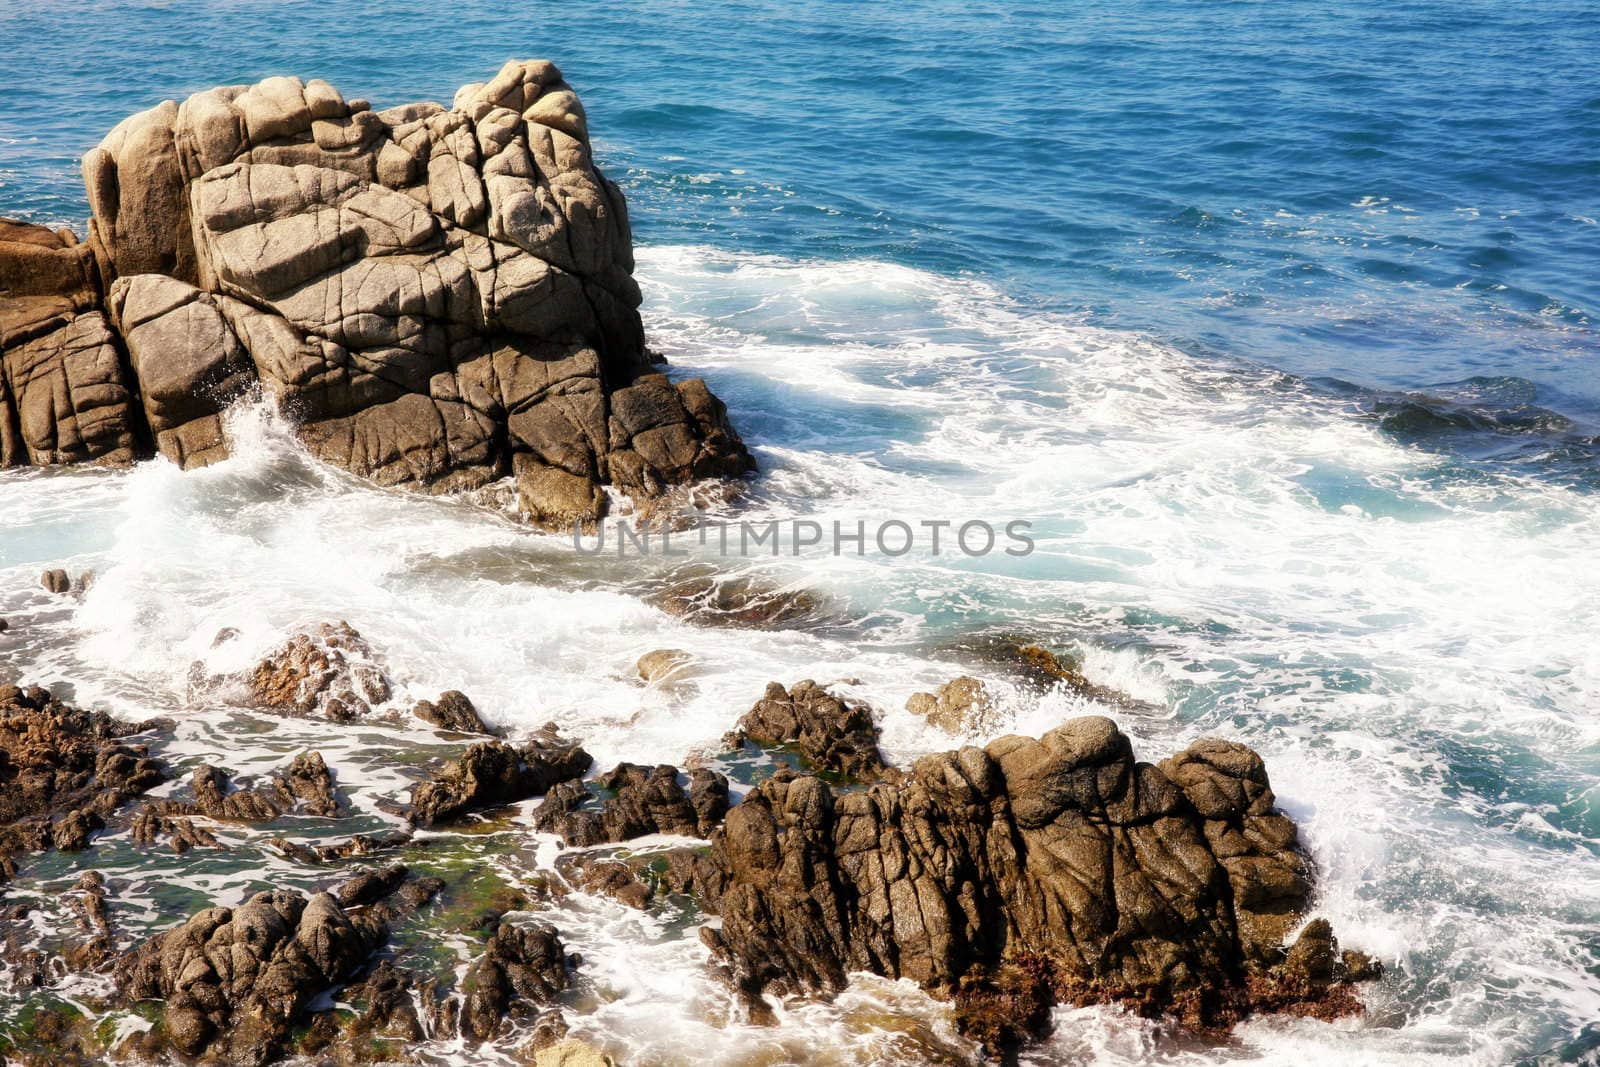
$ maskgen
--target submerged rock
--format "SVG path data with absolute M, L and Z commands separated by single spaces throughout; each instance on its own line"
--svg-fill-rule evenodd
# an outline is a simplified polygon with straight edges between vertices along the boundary
M 638 677 L 647 684 L 661 684 L 674 680 L 682 674 L 694 659 L 687 652 L 676 649 L 659 649 L 644 654 L 638 660 L 635 667 Z
M 592 759 L 577 743 L 561 738 L 551 725 L 518 748 L 498 740 L 475 744 L 414 790 L 408 817 L 412 824 L 426 827 L 454 820 L 474 810 L 508 804 L 546 793 L 557 783 L 581 777 L 590 767 Z
M 738 477 L 754 467 L 720 403 L 698 379 L 673 383 L 654 371 L 644 347 L 629 227 L 622 193 L 594 167 L 584 109 L 552 63 L 509 62 L 489 83 L 463 86 L 450 109 L 426 102 L 374 112 L 321 81 L 285 77 L 207 91 L 130 116 L 83 158 L 92 216 L 87 239 L 0 220 L 0 384 L 0 465 L 128 461 L 154 450 L 185 467 L 203 466 L 229 454 L 221 414 L 236 397 L 257 389 L 276 399 L 315 456 L 378 482 L 437 491 L 474 488 L 513 474 L 528 517 L 547 526 L 595 520 L 606 510 L 605 484 L 645 499 L 693 479 Z
M 739 721 L 737 728 L 724 739 L 725 746 L 733 748 L 747 741 L 762 745 L 791 746 L 817 770 L 841 775 L 863 782 L 876 781 L 891 774 L 877 747 L 878 731 L 866 706 L 842 700 L 810 680 L 799 682 L 790 690 L 779 683 L 769 683 L 763 697 Z
M 900 779 L 839 797 L 820 779 L 783 772 L 752 790 L 713 837 L 712 860 L 727 879 L 720 901 L 721 928 L 702 931 L 710 949 L 744 993 L 835 993 L 856 969 L 913 981 L 956 1000 L 969 1029 L 997 1051 L 1047 1020 L 1050 1003 L 1121 1002 L 1145 1013 L 1170 1012 L 1196 1028 L 1227 1026 L 1252 1010 L 1341 1010 L 1357 1006 L 1343 961 L 1319 970 L 1296 966 L 1282 939 L 1304 916 L 1310 900 L 1309 868 L 1291 820 L 1276 810 L 1264 767 L 1255 752 L 1231 742 L 1204 740 L 1158 766 L 1135 762 L 1128 739 L 1106 718 L 1075 719 L 1037 739 L 1016 736 L 923 758 Z M 1297 989 L 1294 999 L 1267 992 Z
M 0 687 L 0 882 L 15 876 L 15 854 L 49 849 L 76 850 L 86 847 L 93 832 L 127 802 L 165 780 L 165 772 L 144 746 L 125 743 L 119 739 L 144 729 L 118 722 L 101 712 L 88 712 L 60 704 L 43 688 Z

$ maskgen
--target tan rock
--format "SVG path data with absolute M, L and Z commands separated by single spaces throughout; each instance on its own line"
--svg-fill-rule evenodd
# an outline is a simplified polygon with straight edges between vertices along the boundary
M 602 1053 L 592 1045 L 575 1038 L 566 1038 L 556 1044 L 536 1051 L 533 1062 L 538 1067 L 616 1067 L 616 1061 L 611 1057 Z
M 1001 725 L 1002 719 L 997 703 L 982 681 L 970 676 L 960 676 L 939 687 L 937 693 L 915 693 L 907 700 L 906 709 L 939 728 L 953 734 L 979 734 L 990 733 Z
M 692 662 L 693 658 L 689 653 L 676 649 L 659 649 L 647 653 L 640 657 L 636 665 L 636 670 L 640 678 L 648 684 L 657 684 L 670 681 L 680 676 Z

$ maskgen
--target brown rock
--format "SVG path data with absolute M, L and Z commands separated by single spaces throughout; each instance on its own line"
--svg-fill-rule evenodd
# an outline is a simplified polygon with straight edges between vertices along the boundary
M 369 644 L 347 622 L 321 625 L 312 631 L 296 633 L 283 646 L 266 656 L 250 673 L 246 682 L 257 705 L 286 714 L 309 715 L 318 713 L 335 721 L 347 721 L 369 712 L 371 705 L 390 699 L 391 685 Z
M 541 805 L 532 813 L 533 824 L 539 831 L 558 834 L 569 848 L 622 841 L 655 833 L 705 837 L 728 810 L 728 783 L 724 775 L 703 768 L 692 771 L 687 792 L 678 782 L 679 770 L 667 764 L 650 768 L 624 763 L 594 780 L 605 796 L 597 801 L 581 780 L 573 778 L 550 789 Z
M 408 817 L 414 825 L 431 826 L 451 821 L 477 809 L 508 804 L 545 793 L 559 783 L 582 776 L 592 763 L 591 758 L 577 743 L 560 738 L 552 724 L 519 748 L 498 740 L 473 744 L 465 753 L 415 789 Z
M 727 880 L 718 902 L 722 925 L 702 936 L 745 993 L 836 992 L 855 969 L 911 979 L 935 992 L 955 996 L 965 1025 L 997 1052 L 1039 1028 L 1050 1003 L 1121 1002 L 1143 1013 L 1172 1013 L 1194 1028 L 1226 1027 L 1253 1009 L 1333 1013 L 1360 1009 L 1347 983 L 1348 972 L 1315 923 L 1286 954 L 1281 934 L 1306 911 L 1311 889 L 1292 823 L 1277 810 L 1259 758 L 1246 747 L 1204 740 L 1158 767 L 1134 761 L 1130 744 L 1109 719 L 1074 719 L 1036 740 L 1015 736 L 924 758 L 900 779 L 837 798 L 821 780 L 782 771 L 750 793 L 714 835 L 711 859 Z
M 762 745 L 791 746 L 818 771 L 841 775 L 861 781 L 876 781 L 890 773 L 877 748 L 877 730 L 867 706 L 843 701 L 808 679 L 795 685 L 792 691 L 775 682 L 769 683 L 765 693 L 724 740 L 725 747 L 734 748 L 747 741 Z
M 71 581 L 66 571 L 62 569 L 51 569 L 43 572 L 41 576 L 41 585 L 49 592 L 56 595 L 62 595 L 71 591 Z
M 969 676 L 960 676 L 939 687 L 937 693 L 915 693 L 906 703 L 907 710 L 928 720 L 933 725 L 952 734 L 982 734 L 991 732 L 999 726 L 1000 714 L 994 698 L 980 680 Z
M 420 701 L 412 708 L 412 715 L 441 729 L 462 733 L 492 734 L 497 733 L 484 723 L 470 699 L 458 691 L 446 691 L 435 701 Z
M 685 651 L 674 649 L 659 649 L 645 654 L 637 661 L 636 670 L 640 679 L 649 684 L 659 684 L 671 681 L 680 676 L 692 661 L 692 657 Z
M 565 951 L 554 928 L 544 924 L 514 924 L 503 921 L 494 929 L 485 950 L 464 976 L 460 1027 L 464 1037 L 488 1041 L 500 1033 L 507 1015 L 520 1016 L 549 1003 L 570 984 Z
M 98 714 L 72 708 L 55 701 L 48 692 L 37 687 L 24 691 L 12 685 L 0 690 L 0 881 L 14 874 L 13 854 L 51 849 L 80 849 L 89 845 L 90 835 L 128 801 L 165 780 L 165 772 L 143 746 L 124 743 L 119 739 L 139 729 Z

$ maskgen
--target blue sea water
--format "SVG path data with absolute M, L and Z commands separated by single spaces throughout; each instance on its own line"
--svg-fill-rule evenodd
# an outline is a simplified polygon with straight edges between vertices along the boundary
M 1081 656 L 1092 677 L 1157 702 L 1166 713 L 1122 723 L 1151 756 L 1210 731 L 1258 746 L 1323 872 L 1318 905 L 1347 940 L 1389 964 L 1361 1023 L 1256 1022 L 1218 1049 L 1107 1012 L 1062 1013 L 1042 1061 L 1582 1062 L 1600 1043 L 1600 511 L 1600 10 L 1592 3 L 897 3 L 416 4 L 355 2 L 0 3 L 0 213 L 80 227 L 87 210 L 77 159 L 126 113 L 197 90 L 285 72 L 324 79 L 379 106 L 438 98 L 518 57 L 552 57 L 585 100 L 601 166 L 629 195 L 651 342 L 726 397 L 765 474 L 747 506 L 755 516 L 1029 516 L 1042 549 L 1027 560 L 842 561 L 768 568 L 846 606 L 842 632 L 731 636 L 665 622 L 627 595 L 627 578 L 505 578 L 561 570 L 540 539 L 431 502 L 392 499 L 307 470 L 282 437 L 241 415 L 239 458 L 212 471 L 10 475 L 0 485 L 0 569 L 16 589 L 64 555 L 102 574 L 77 617 L 0 648 L 6 670 L 57 676 L 112 704 L 171 700 L 218 626 L 348 615 L 426 681 L 467 689 L 491 717 L 526 726 L 561 713 L 606 757 L 666 761 L 715 738 L 768 677 L 855 677 L 884 715 L 885 744 L 904 755 L 947 745 L 899 711 L 906 695 L 952 674 L 938 651 L 965 629 L 1037 632 Z M 678 999 L 626 965 L 638 942 L 597 932 L 584 953 L 620 994 L 606 1021 L 620 1051 L 685 1063 L 708 1041 L 747 1063 L 772 1051 L 704 1031 Z M 603 673 L 657 646 L 688 648 L 712 664 L 694 697 L 649 697 L 630 718 L 593 709 L 642 699 Z M 1064 709 L 1017 696 L 1014 726 L 1037 732 Z M 539 664 L 544 708 L 526 711 L 517 659 Z M 4 615 L 44 611 L 34 593 L 5 592 Z M 680 1048 L 647 1035 L 665 1017 L 689 1035 Z

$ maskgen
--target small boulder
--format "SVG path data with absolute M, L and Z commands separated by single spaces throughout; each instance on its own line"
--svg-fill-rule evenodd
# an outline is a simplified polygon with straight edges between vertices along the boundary
M 647 653 L 640 657 L 636 665 L 637 675 L 647 684 L 659 684 L 675 680 L 680 676 L 692 661 L 692 657 L 685 651 L 674 649 L 659 649 Z
M 763 697 L 740 720 L 736 729 L 724 738 L 726 748 L 737 748 L 746 741 L 769 746 L 793 746 L 800 756 L 820 771 L 843 775 L 861 782 L 877 781 L 891 774 L 877 747 L 878 730 L 866 705 L 846 702 L 810 680 L 797 683 L 791 691 L 777 682 L 769 683 Z
M 548 792 L 554 785 L 584 775 L 593 760 L 576 742 L 561 738 L 552 723 L 519 748 L 497 740 L 475 744 L 429 779 L 416 787 L 408 816 L 412 824 L 427 827 L 451 821 L 477 809 L 509 804 Z
M 43 572 L 41 576 L 41 585 L 49 592 L 55 595 L 62 595 L 71 591 L 72 583 L 65 569 L 50 569 Z
M 937 693 L 916 692 L 906 703 L 907 710 L 927 720 L 932 725 L 951 734 L 984 734 L 992 732 L 1002 724 L 997 702 L 981 680 L 970 676 L 960 676 L 939 687 Z
M 436 701 L 420 700 L 412 709 L 413 716 L 441 729 L 461 733 L 492 734 L 496 732 L 486 725 L 469 698 L 459 691 L 443 692 Z
M 591 1045 L 578 1039 L 568 1038 L 556 1044 L 540 1050 L 534 1056 L 534 1067 L 616 1067 L 616 1061 L 611 1057 L 602 1053 Z

